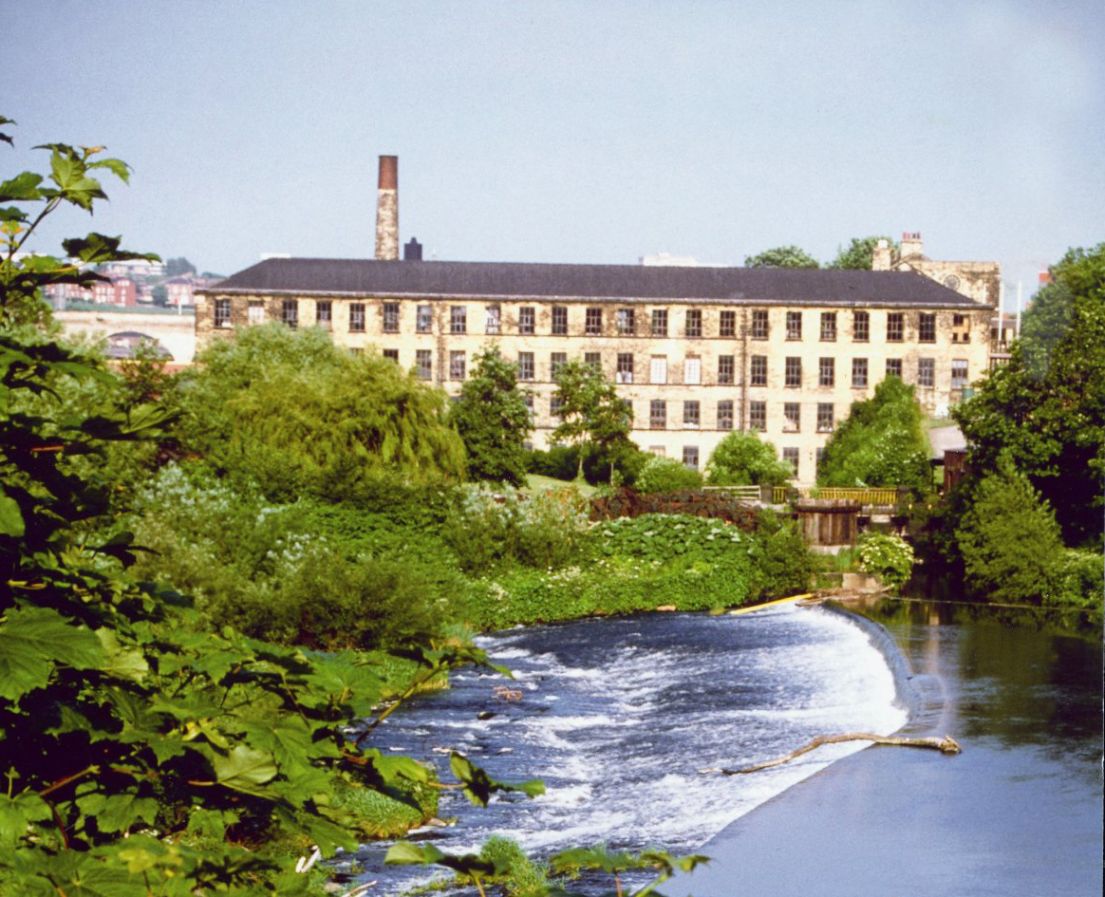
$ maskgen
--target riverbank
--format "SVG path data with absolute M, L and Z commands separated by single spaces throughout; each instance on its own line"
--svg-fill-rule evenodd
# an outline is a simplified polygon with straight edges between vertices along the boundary
M 993 895 L 1003 897 L 1084 897 L 1102 892 L 1101 644 L 1093 641 L 1003 624 L 994 619 L 966 619 L 962 609 L 918 604 L 887 611 L 885 601 L 864 611 L 885 626 L 911 671 L 908 685 L 914 693 L 912 718 L 902 734 L 921 736 L 953 735 L 964 746 L 961 756 L 901 748 L 871 747 L 836 762 L 737 820 L 700 849 L 713 862 L 665 887 L 668 895 L 754 895 L 766 897 L 812 893 L 825 897 L 868 895 Z

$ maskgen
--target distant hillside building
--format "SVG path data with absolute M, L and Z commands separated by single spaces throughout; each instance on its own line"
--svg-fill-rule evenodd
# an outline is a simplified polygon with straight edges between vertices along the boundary
M 554 376 L 559 366 L 577 358 L 601 368 L 633 411 L 633 438 L 641 448 L 702 468 L 719 441 L 732 429 L 755 430 L 775 445 L 801 482 L 813 482 L 820 450 L 855 400 L 868 398 L 884 376 L 898 376 L 916 386 L 919 400 L 931 414 L 944 414 L 987 369 L 991 322 L 997 297 L 972 282 L 970 293 L 932 278 L 935 263 L 910 255 L 906 269 L 869 271 L 706 267 L 397 261 L 397 170 L 389 168 L 381 196 L 382 256 L 369 260 L 267 259 L 195 294 L 197 350 L 212 340 L 231 336 L 235 329 L 267 321 L 328 329 L 336 343 L 358 352 L 373 348 L 455 396 L 481 348 L 494 343 L 516 366 L 534 416 L 536 447 L 544 447 L 557 421 Z

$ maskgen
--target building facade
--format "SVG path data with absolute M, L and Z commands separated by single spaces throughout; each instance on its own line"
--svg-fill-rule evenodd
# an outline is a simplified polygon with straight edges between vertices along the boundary
M 356 352 L 377 351 L 455 396 L 482 349 L 493 344 L 515 365 L 534 414 L 534 446 L 545 447 L 558 418 L 553 378 L 560 364 L 581 359 L 600 368 L 633 410 L 633 439 L 642 448 L 702 468 L 716 445 L 730 430 L 753 430 L 775 445 L 802 484 L 814 481 L 819 451 L 855 401 L 868 398 L 888 374 L 915 385 L 919 400 L 930 414 L 942 416 L 987 369 L 993 306 L 915 272 L 477 263 L 286 258 L 266 260 L 196 293 L 196 346 L 233 335 L 235 329 L 275 320 L 289 326 L 328 329 L 336 343 Z

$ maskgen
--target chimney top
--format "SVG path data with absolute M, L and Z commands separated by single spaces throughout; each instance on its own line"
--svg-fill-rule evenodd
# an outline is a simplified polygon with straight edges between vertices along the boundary
M 398 164 L 398 157 L 393 155 L 380 155 L 379 162 L 378 189 L 385 190 L 397 190 L 398 176 L 397 172 Z

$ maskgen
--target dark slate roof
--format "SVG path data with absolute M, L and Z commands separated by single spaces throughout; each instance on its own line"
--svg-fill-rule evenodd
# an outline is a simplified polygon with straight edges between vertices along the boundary
M 515 298 L 557 298 L 567 300 L 671 301 L 686 300 L 698 302 L 934 306 L 978 307 L 976 302 L 922 275 L 911 272 L 883 272 L 811 269 L 558 264 L 350 260 L 306 258 L 275 258 L 262 261 L 201 291 L 212 295 L 232 292 L 371 296 Z

